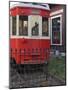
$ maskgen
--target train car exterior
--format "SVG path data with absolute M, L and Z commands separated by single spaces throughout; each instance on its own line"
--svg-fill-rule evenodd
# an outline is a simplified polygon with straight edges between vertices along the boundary
M 42 64 L 48 62 L 50 53 L 50 39 L 49 24 L 49 20 L 50 10 L 48 4 L 41 4 L 35 5 L 31 3 L 29 4 L 25 3 L 21 3 L 16 5 L 15 5 L 10 8 L 10 47 L 11 51 L 10 49 L 11 52 L 10 53 L 11 61 L 13 61 L 17 63 L 18 64 Z

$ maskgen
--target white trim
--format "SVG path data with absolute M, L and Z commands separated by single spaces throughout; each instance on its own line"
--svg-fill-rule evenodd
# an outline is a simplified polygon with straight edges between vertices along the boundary
M 9 37 L 15 39 L 15 38 L 19 39 L 17 38 L 22 39 L 20 38 L 29 39 L 50 39 L 50 37 L 42 37 L 38 36 L 40 37 L 34 37 L 33 35 L 33 37 L 21 36 L 13 36 Z
M 51 30 L 51 45 L 62 45 L 62 15 L 60 15 L 62 14 L 51 17 L 51 26 L 50 24 L 51 28 L 50 26 Z M 61 24 L 60 25 L 60 44 L 53 44 L 52 41 L 52 19 L 56 18 L 59 17 L 60 17 Z
M 63 16 L 60 14 L 58 15 L 52 16 L 51 19 Z
M 12 34 L 12 16 L 10 16 L 10 37 Z
M 11 29 L 10 30 L 10 35 L 13 37 L 17 37 L 15 36 L 19 35 L 19 15 L 17 15 L 16 18 L 16 35 L 12 35 L 12 24 L 13 26 L 12 21 L 12 17 L 14 16 L 11 16 L 11 20 L 10 25 Z
M 39 15 L 30 15 L 29 18 L 29 27 L 28 25 L 29 29 L 28 27 L 29 36 L 32 38 L 38 38 L 42 37 L 42 17 Z M 37 36 L 32 36 L 31 33 L 31 21 L 32 23 L 31 18 L 33 16 L 38 16 L 39 18 L 39 35 Z
M 50 17 L 50 30 L 51 28 L 50 32 L 51 42 L 51 46 L 52 44 L 52 19 Z
M 50 17 L 48 20 L 48 35 L 50 38 L 50 25 L 51 27 L 50 22 Z
M 50 37 L 50 18 L 48 18 L 48 36 L 42 36 L 42 34 L 41 34 L 41 37 L 45 38 L 46 37 L 47 38 L 47 37 Z M 42 32 L 41 32 L 42 33 Z
M 28 36 L 31 37 L 31 29 L 30 31 L 31 27 L 30 29 L 31 24 L 30 21 L 31 23 L 31 18 L 29 14 L 28 19 L 28 34 L 27 38 Z
M 12 17 L 13 17 L 12 15 L 11 18 L 10 26 L 11 26 L 10 32 L 10 36 L 16 36 L 17 34 L 17 17 L 15 15 L 16 19 L 16 35 L 12 35 L 12 33 L 13 21 Z
M 48 4 L 44 4 L 47 6 L 45 7 L 40 5 L 44 5 L 43 4 L 39 5 L 41 4 L 34 5 L 31 3 L 25 3 L 27 4 L 23 3 L 18 3 L 20 4 L 15 4 L 10 7 L 11 8 L 18 7 L 16 6 L 21 7 L 28 7 L 41 9 L 47 10 L 51 10 L 50 9 Z
M 31 16 L 32 16 L 34 15 L 29 15 L 28 18 L 28 36 L 20 36 L 19 33 L 19 15 L 17 15 L 16 18 L 16 35 L 12 35 L 11 33 L 11 38 L 25 38 L 38 39 L 50 39 L 50 37 L 49 33 L 50 35 L 49 31 L 50 32 L 48 28 L 48 35 L 49 36 L 42 36 L 42 16 L 38 15 L 35 15 L 39 17 L 39 36 L 32 36 L 31 33 Z M 49 24 L 49 19 L 48 22 Z M 11 31 L 12 33 L 12 30 Z
M 50 12 L 50 16 L 52 16 L 58 14 L 63 13 L 63 9 L 61 9 L 56 11 L 55 11 L 51 13 Z
M 19 35 L 19 15 L 17 15 L 16 18 L 16 35 Z
M 42 16 L 39 16 L 39 36 L 42 37 Z
M 33 15 L 30 15 L 28 16 L 28 36 L 27 37 L 31 37 L 31 38 L 36 39 L 37 38 L 37 39 L 46 39 L 46 38 L 50 38 L 50 32 L 49 32 L 49 28 L 48 28 L 48 36 L 42 36 L 42 16 L 39 15 L 36 15 L 37 16 L 39 17 L 39 35 L 38 36 L 33 36 L 31 35 L 31 22 L 33 22 L 31 21 L 31 18 Z M 49 24 L 49 20 L 48 20 L 48 24 Z M 25 37 L 24 35 L 23 37 Z M 34 15 L 35 16 L 35 15 Z
M 62 46 L 62 14 L 60 20 L 61 18 L 61 22 L 60 31 L 60 35 L 61 43 Z

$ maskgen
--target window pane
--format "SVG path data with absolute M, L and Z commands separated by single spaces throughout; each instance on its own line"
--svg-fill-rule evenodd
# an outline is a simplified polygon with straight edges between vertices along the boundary
M 37 22 L 35 22 L 35 24 L 32 28 L 32 35 L 35 36 L 39 35 L 39 26 Z
M 52 19 L 52 43 L 55 44 L 60 44 L 60 17 L 59 17 Z
M 12 35 L 16 35 L 16 16 L 13 16 L 12 19 Z
M 48 19 L 43 17 L 42 20 L 42 36 L 48 36 Z
M 22 35 L 27 36 L 28 34 L 28 17 L 26 16 L 20 16 L 19 19 L 19 35 L 22 36 Z
M 32 15 L 31 18 L 31 35 L 34 36 L 38 36 L 39 34 L 39 20 L 40 22 L 39 17 L 38 15 L 36 16 L 37 15 Z

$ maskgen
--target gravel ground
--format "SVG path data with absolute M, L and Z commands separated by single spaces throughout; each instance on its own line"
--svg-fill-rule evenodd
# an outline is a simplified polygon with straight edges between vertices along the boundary
M 37 87 L 41 87 L 52 86 L 56 86 L 65 85 L 65 83 L 64 82 L 60 82 L 60 81 L 54 78 L 52 78 L 54 77 L 49 75 L 48 78 L 48 80 L 46 80 L 46 74 L 40 69 L 26 72 L 28 71 L 26 70 L 23 72 L 19 73 L 16 68 L 10 68 L 10 86 L 8 87 L 13 88 L 23 88 L 27 87 L 25 88 Z

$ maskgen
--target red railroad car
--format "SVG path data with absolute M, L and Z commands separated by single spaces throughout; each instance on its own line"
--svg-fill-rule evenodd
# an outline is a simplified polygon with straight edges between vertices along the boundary
M 15 62 L 17 64 L 43 64 L 47 62 L 48 62 L 49 58 L 50 48 L 50 39 L 49 24 L 49 18 L 50 10 L 48 4 L 42 4 L 26 3 L 18 3 L 20 4 L 13 5 L 10 9 L 10 46 L 11 52 L 10 56 L 11 58 L 11 62 Z

